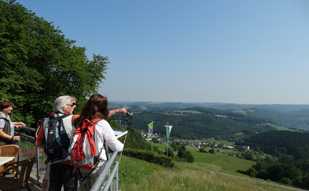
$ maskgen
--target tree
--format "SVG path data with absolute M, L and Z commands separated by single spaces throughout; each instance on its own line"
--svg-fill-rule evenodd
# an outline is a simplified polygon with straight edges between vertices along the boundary
M 100 81 L 104 79 L 104 74 L 108 60 L 107 58 L 99 55 L 94 55 L 90 61 L 86 56 L 85 48 L 77 46 L 74 41 L 67 39 L 61 31 L 50 23 L 41 18 L 17 3 L 11 4 L 4 1 L 0 1 L 0 63 L 1 67 L 0 74 L 0 100 L 10 100 L 16 104 L 16 109 L 15 118 L 31 123 L 43 116 L 52 109 L 53 100 L 58 96 L 66 94 L 76 96 L 81 103 L 85 101 L 85 97 L 97 91 Z

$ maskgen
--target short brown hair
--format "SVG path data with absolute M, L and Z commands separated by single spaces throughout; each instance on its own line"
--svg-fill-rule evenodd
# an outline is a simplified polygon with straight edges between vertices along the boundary
M 12 102 L 8 101 L 1 101 L 0 104 L 0 110 L 2 110 L 11 106 L 13 107 L 14 105 Z

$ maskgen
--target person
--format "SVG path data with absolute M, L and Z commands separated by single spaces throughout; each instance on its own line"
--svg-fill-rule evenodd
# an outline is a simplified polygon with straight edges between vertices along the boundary
M 61 191 L 62 186 L 65 191 L 75 191 L 77 188 L 77 181 L 75 177 L 75 169 L 71 162 L 69 156 L 67 159 L 61 162 L 53 163 L 50 162 L 48 165 L 47 172 L 45 175 L 43 183 L 43 190 L 54 191 Z M 77 104 L 77 100 L 74 96 L 65 95 L 59 97 L 55 99 L 54 104 L 54 112 L 50 115 L 61 116 L 66 116 L 62 119 L 63 121 L 63 125 L 70 142 L 69 144 L 71 145 L 73 141 L 73 137 L 75 133 L 75 125 L 76 121 L 80 118 L 80 115 L 75 115 L 73 114 Z M 43 143 L 45 143 L 45 131 L 46 127 L 44 127 L 44 123 L 40 122 L 38 128 L 36 135 L 36 146 L 43 146 Z M 128 112 L 126 108 L 119 108 L 111 110 L 109 117 L 117 113 L 126 113 Z
M 22 128 L 26 126 L 23 122 L 12 122 L 10 116 L 12 114 L 13 108 L 13 103 L 9 101 L 4 101 L 0 102 L 0 140 L 1 144 L 13 144 L 19 141 L 20 141 L 20 136 L 16 136 L 15 133 L 15 128 Z
M 107 148 L 113 151 L 122 151 L 124 147 L 123 143 L 120 142 L 116 137 L 112 128 L 107 120 L 110 116 L 110 112 L 112 112 L 108 110 L 108 102 L 107 97 L 97 94 L 91 96 L 85 106 L 82 110 L 79 121 L 79 126 L 83 126 L 83 123 L 96 122 L 94 127 L 94 131 L 95 149 L 97 154 L 96 158 L 99 162 L 95 166 L 96 169 L 89 174 L 90 169 L 81 169 L 81 173 L 88 176 L 83 182 L 80 182 L 80 190 L 90 190 L 91 186 L 93 185 L 95 181 L 98 176 L 98 170 L 104 164 L 107 159 L 106 148 Z M 74 137 L 74 141 L 78 140 L 77 139 L 78 135 L 77 133 Z M 88 148 L 91 150 L 94 148 Z
M 76 181 L 74 177 L 74 167 L 70 162 L 69 158 L 59 162 L 55 163 L 49 162 L 48 163 L 47 171 L 44 178 L 43 184 L 43 190 L 54 191 L 61 191 L 62 186 L 65 191 L 76 191 Z M 73 114 L 76 107 L 77 101 L 75 97 L 67 95 L 59 97 L 55 99 L 54 104 L 54 112 L 49 114 L 50 117 L 54 116 L 55 117 L 62 117 L 63 125 L 66 133 L 71 143 L 72 142 L 72 138 L 75 130 L 74 125 L 74 120 L 79 117 Z M 48 127 L 47 128 L 48 123 L 41 121 L 38 126 L 39 126 L 37 131 L 36 138 L 36 146 L 44 146 L 43 143 L 46 143 L 45 136 L 45 131 Z

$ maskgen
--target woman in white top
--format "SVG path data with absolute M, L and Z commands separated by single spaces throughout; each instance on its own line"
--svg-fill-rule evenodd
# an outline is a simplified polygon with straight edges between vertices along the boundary
M 107 97 L 97 94 L 91 96 L 82 111 L 80 117 L 80 124 L 86 121 L 91 121 L 96 123 L 95 127 L 93 131 L 95 143 L 95 151 L 99 160 L 102 161 L 97 165 L 97 169 L 104 164 L 107 159 L 105 147 L 113 151 L 122 151 L 124 146 L 116 137 L 113 130 L 107 120 L 109 114 Z M 90 189 L 98 175 L 96 171 L 93 171 L 80 185 L 80 190 L 90 190 Z M 88 144 L 88 149 L 84 151 L 86 156 L 90 156 L 91 149 Z

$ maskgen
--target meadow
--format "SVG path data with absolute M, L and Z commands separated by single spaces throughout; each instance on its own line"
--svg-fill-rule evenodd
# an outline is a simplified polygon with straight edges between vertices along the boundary
M 135 191 L 139 190 L 154 191 L 252 191 L 269 191 L 300 190 L 295 188 L 289 187 L 268 181 L 248 177 L 237 172 L 237 170 L 244 170 L 254 164 L 254 162 L 233 157 L 220 153 L 213 154 L 205 153 L 201 153 L 196 151 L 192 151 L 195 158 L 194 163 L 176 162 L 175 168 L 165 168 L 161 166 L 143 161 L 138 159 L 122 156 L 120 168 L 121 177 L 120 182 L 122 191 Z

